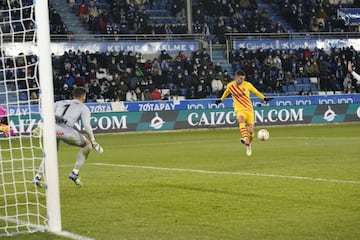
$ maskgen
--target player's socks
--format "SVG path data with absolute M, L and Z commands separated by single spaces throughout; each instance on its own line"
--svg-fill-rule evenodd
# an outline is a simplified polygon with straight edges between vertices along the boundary
M 241 136 L 242 136 L 241 141 L 244 145 L 245 144 L 249 143 L 249 136 L 245 123 L 240 123 L 239 125 Z
M 91 148 L 91 144 L 90 144 L 80 149 L 79 153 L 77 154 L 77 158 L 74 169 L 75 170 L 79 171 L 84 164 L 89 154 L 92 147 Z
M 249 144 L 251 144 L 253 139 L 255 135 L 254 131 L 253 133 L 250 134 L 249 132 Z

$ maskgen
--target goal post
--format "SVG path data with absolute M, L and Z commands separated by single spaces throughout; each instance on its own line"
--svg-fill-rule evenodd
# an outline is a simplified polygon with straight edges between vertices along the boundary
M 0 117 L 0 237 L 9 236 L 37 231 L 62 232 L 58 167 L 54 109 L 53 80 L 50 45 L 49 17 L 48 0 L 3 0 L 0 4 L 0 104 L 1 108 Z M 41 164 L 44 170 L 44 180 L 46 189 L 37 186 L 32 182 Z M 42 134 L 35 136 L 31 133 L 40 120 L 42 124 Z
M 54 232 L 62 231 L 61 226 L 60 197 L 59 185 L 57 151 L 55 124 L 54 107 L 53 82 L 51 57 L 50 44 L 49 14 L 48 5 L 48 0 L 36 0 L 35 3 L 37 42 L 39 69 L 39 73 L 41 96 L 41 114 L 43 121 L 43 142 L 45 165 L 45 173 L 47 188 L 46 196 L 47 200 L 47 210 L 49 227 L 49 231 Z

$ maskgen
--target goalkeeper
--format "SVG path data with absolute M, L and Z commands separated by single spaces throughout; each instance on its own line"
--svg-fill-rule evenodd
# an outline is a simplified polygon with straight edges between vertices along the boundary
M 216 105 L 220 103 L 230 94 L 232 95 L 233 103 L 237 121 L 238 121 L 241 135 L 241 141 L 246 147 L 246 154 L 251 157 L 252 154 L 251 145 L 254 135 L 254 112 L 252 103 L 250 97 L 250 93 L 253 93 L 267 103 L 274 98 L 267 98 L 260 92 L 249 82 L 245 81 L 245 71 L 240 70 L 235 73 L 235 79 L 231 82 L 227 84 L 226 89 L 220 99 L 216 101 Z
M 93 148 L 101 154 L 103 151 L 102 147 L 96 142 L 94 136 L 90 123 L 90 111 L 84 103 L 86 100 L 86 89 L 81 87 L 75 87 L 72 93 L 74 99 L 55 102 L 55 107 L 56 133 L 58 147 L 60 140 L 70 145 L 77 146 L 81 148 L 77 156 L 74 168 L 68 177 L 79 187 L 80 187 L 84 184 L 80 181 L 79 172 L 89 155 L 91 148 Z M 88 138 L 73 128 L 75 124 L 80 118 L 88 136 Z M 38 185 L 40 185 L 42 174 L 42 165 L 34 181 Z

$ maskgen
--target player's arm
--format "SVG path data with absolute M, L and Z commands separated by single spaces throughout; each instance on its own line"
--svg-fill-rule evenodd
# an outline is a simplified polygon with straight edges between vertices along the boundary
M 93 148 L 99 153 L 102 153 L 103 151 L 102 147 L 96 142 L 93 132 L 90 122 L 90 116 L 91 116 L 90 112 L 87 108 L 82 112 L 81 116 L 81 120 L 83 124 L 85 131 L 87 134 L 89 138 Z
M 259 98 L 263 100 L 264 102 L 268 102 L 272 100 L 274 98 L 267 98 L 259 91 L 250 83 L 248 84 L 250 84 L 249 91 L 253 93 Z
M 351 62 L 348 62 L 348 70 L 349 72 L 354 78 L 355 79 L 357 80 L 357 83 L 360 83 L 360 75 L 354 71 L 353 71 Z
M 220 103 L 229 96 L 230 92 L 230 87 L 227 86 L 225 90 L 220 99 L 216 100 L 215 104 L 216 103 L 218 105 Z
M 83 124 L 85 131 L 87 134 L 91 142 L 95 142 L 95 138 L 93 132 L 90 122 L 90 117 L 91 115 L 89 110 L 87 109 L 83 111 L 81 115 L 81 120 Z

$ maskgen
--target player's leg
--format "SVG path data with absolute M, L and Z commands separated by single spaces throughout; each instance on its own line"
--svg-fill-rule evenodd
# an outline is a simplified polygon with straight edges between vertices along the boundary
M 88 157 L 91 149 L 91 144 L 89 140 L 83 135 L 76 131 L 76 135 L 78 136 L 74 139 L 77 139 L 75 144 L 72 145 L 76 145 L 80 147 L 80 149 L 76 157 L 75 165 L 72 171 L 69 176 L 70 179 L 73 180 L 76 185 L 80 187 L 84 185 L 83 184 L 80 179 L 79 174 L 79 173 L 81 169 Z
M 75 164 L 73 171 L 76 174 L 78 174 L 81 168 L 84 164 L 86 160 L 87 159 L 91 149 L 91 145 L 90 141 L 83 136 L 81 137 L 85 140 L 84 141 L 80 146 L 80 149 L 77 155 L 76 161 Z
M 43 181 L 42 183 L 42 180 L 43 174 L 45 166 L 45 159 L 43 158 L 41 162 L 37 172 L 33 180 L 33 183 L 37 185 L 39 187 L 44 187 L 45 189 L 46 185 Z
M 42 180 L 45 168 L 45 159 L 43 158 L 41 163 L 40 164 L 37 172 L 33 180 L 33 184 L 34 182 L 37 186 L 46 188 L 46 185 Z M 56 140 L 57 148 L 57 152 L 59 149 L 60 139 L 57 137 L 63 135 L 63 132 L 60 130 L 59 132 L 57 129 L 56 134 L 57 138 Z M 39 130 L 37 133 L 40 135 L 41 135 L 41 126 Z M 39 125 L 38 126 L 39 128 Z M 33 133 L 34 135 L 34 132 Z
M 252 111 L 250 111 L 246 113 L 246 124 L 249 136 L 249 141 L 251 145 L 253 139 L 255 135 L 254 130 L 254 112 Z
M 252 154 L 252 150 L 251 146 L 254 135 L 254 113 L 252 110 L 250 113 L 250 111 L 246 113 L 246 124 L 249 136 L 249 143 L 250 144 L 246 145 L 246 152 L 247 156 L 251 156 Z
M 242 137 L 241 138 L 241 142 L 244 144 L 248 143 L 249 139 L 249 135 L 246 126 L 246 118 L 244 114 L 242 112 L 235 110 L 237 120 L 239 125 L 239 129 Z
M 87 159 L 91 149 L 91 144 L 89 140 L 82 134 L 76 130 L 72 128 L 64 126 L 59 126 L 59 131 L 60 129 L 62 133 L 63 134 L 58 136 L 59 139 L 70 145 L 77 146 L 81 148 L 76 156 L 76 159 L 74 167 L 72 171 L 69 176 L 69 177 L 77 186 L 81 187 L 83 184 L 80 180 L 79 173 L 81 168 L 85 163 L 86 159 Z

